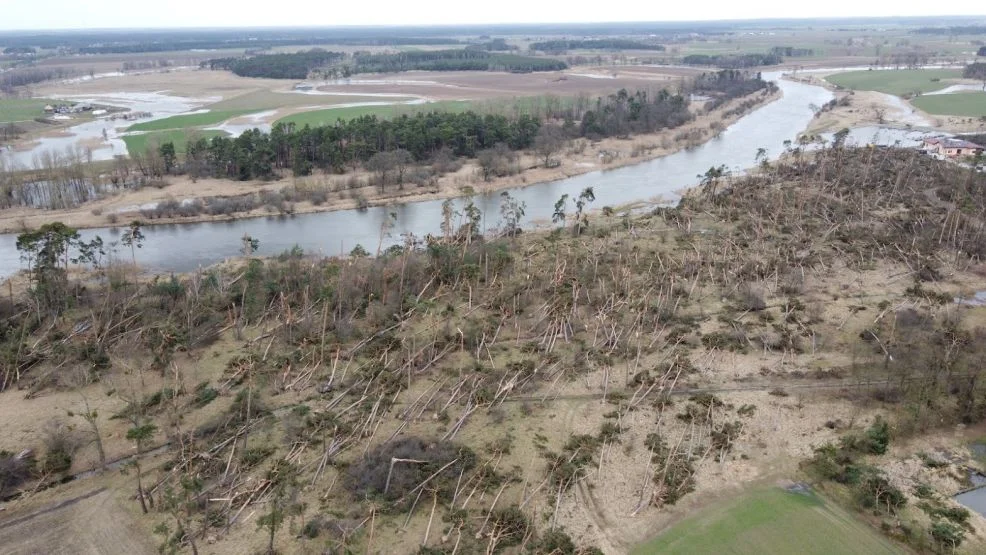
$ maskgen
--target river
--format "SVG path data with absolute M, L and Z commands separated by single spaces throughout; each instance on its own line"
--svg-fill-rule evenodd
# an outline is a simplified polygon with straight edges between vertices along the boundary
M 622 168 L 589 173 L 562 180 L 536 184 L 509 190 L 513 198 L 526 203 L 525 225 L 547 221 L 553 212 L 554 203 L 565 193 L 574 199 L 585 187 L 593 187 L 596 197 L 592 209 L 642 201 L 674 202 L 679 196 L 675 192 L 696 184 L 698 175 L 721 163 L 734 172 L 754 165 L 757 148 L 765 148 L 772 159 L 783 153 L 785 141 L 794 140 L 813 118 L 812 106 L 821 106 L 832 98 L 832 94 L 822 87 L 780 80 L 778 73 L 763 75 L 777 82 L 783 93 L 782 97 L 741 118 L 718 137 L 696 148 Z M 236 221 L 146 226 L 144 231 L 146 238 L 143 248 L 136 252 L 137 262 L 151 272 L 182 272 L 213 264 L 238 255 L 243 234 L 260 240 L 260 254 L 273 255 L 298 245 L 308 252 L 332 255 L 347 253 L 359 243 L 373 253 L 381 239 L 381 228 L 393 212 L 397 220 L 383 240 L 384 247 L 403 241 L 400 234 L 410 233 L 418 237 L 439 233 L 442 216 L 441 199 L 373 208 L 365 211 L 347 210 L 278 217 L 241 219 Z M 10 276 L 21 267 L 14 234 L 0 235 L 0 277 Z M 499 225 L 500 192 L 475 196 L 474 201 L 484 214 L 484 226 L 491 230 Z M 80 232 L 85 239 L 98 235 L 110 242 L 119 240 L 119 229 L 99 228 Z M 130 253 L 120 251 L 124 259 L 130 259 Z M 461 208 L 465 201 L 458 198 L 457 205 Z

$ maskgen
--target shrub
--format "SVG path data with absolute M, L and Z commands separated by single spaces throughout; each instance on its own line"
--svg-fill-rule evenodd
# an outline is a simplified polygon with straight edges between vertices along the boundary
M 44 474 L 58 474 L 68 471 L 72 464 L 74 454 L 78 446 L 76 439 L 69 428 L 63 421 L 52 421 L 47 424 L 44 431 L 44 442 L 46 449 L 45 457 L 41 469 Z
M 497 551 L 515 545 L 520 544 L 528 533 L 530 528 L 530 523 L 526 515 L 516 506 L 511 506 L 506 508 L 493 510 L 491 514 L 490 519 L 491 534 L 495 535 L 498 539 L 496 546 Z
M 932 537 L 941 549 L 953 550 L 959 546 L 964 539 L 965 533 L 963 529 L 957 525 L 946 521 L 937 521 L 931 525 L 930 532 Z

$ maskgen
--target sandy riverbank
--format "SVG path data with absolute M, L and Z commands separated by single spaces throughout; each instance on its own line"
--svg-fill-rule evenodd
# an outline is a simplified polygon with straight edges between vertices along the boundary
M 849 98 L 848 105 L 836 107 L 820 114 L 811 123 L 804 133 L 815 134 L 837 131 L 841 129 L 865 126 L 878 126 L 938 130 L 951 133 L 968 133 L 983 130 L 983 123 L 977 118 L 935 115 L 926 113 L 900 97 L 874 91 L 852 91 L 840 89 L 825 79 L 830 73 L 816 73 L 784 77 L 793 81 L 824 87 L 834 93 L 837 99 Z
M 474 160 L 470 160 L 457 171 L 443 176 L 424 186 L 408 185 L 402 190 L 391 184 L 384 193 L 373 185 L 350 189 L 345 184 L 354 179 L 369 182 L 371 176 L 361 171 L 338 175 L 319 175 L 303 178 L 286 177 L 278 180 L 242 182 L 216 179 L 192 180 L 186 176 L 169 177 L 167 186 L 161 188 L 147 187 L 114 195 L 67 210 L 45 210 L 29 208 L 14 208 L 0 211 L 0 233 L 15 233 L 56 220 L 76 228 L 106 227 L 140 218 L 140 208 L 164 201 L 214 197 L 226 197 L 293 187 L 318 187 L 330 190 L 326 202 L 316 205 L 307 201 L 294 203 L 290 209 L 295 214 L 351 209 L 363 202 L 371 206 L 439 199 L 495 191 L 562 179 L 599 170 L 613 169 L 665 156 L 710 140 L 750 111 L 726 117 L 722 115 L 751 97 L 734 100 L 709 113 L 696 112 L 696 118 L 685 126 L 652 134 L 637 135 L 627 139 L 610 138 L 591 143 L 582 139 L 574 141 L 557 156 L 560 166 L 545 169 L 531 153 L 521 153 L 517 161 L 520 173 L 484 182 Z M 148 224 L 164 224 L 218 221 L 271 215 L 271 208 L 262 208 L 229 216 L 202 215 L 184 218 L 142 219 Z M 756 109 L 780 97 L 780 91 L 770 95 L 756 94 Z

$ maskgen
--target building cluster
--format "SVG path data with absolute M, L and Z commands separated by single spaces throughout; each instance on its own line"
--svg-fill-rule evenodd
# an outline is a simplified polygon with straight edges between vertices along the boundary
M 54 105 L 50 104 L 44 107 L 44 112 L 47 114 L 59 114 L 64 115 L 68 114 L 85 112 L 93 110 L 93 105 L 86 103 L 79 103 L 74 105 L 64 104 L 58 104 Z
M 960 159 L 979 156 L 983 153 L 984 147 L 975 143 L 961 139 L 953 138 L 929 138 L 924 140 L 923 149 L 927 153 L 944 158 L 955 159 Z

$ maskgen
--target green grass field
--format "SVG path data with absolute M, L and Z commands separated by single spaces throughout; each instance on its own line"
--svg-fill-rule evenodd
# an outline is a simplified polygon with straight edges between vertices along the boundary
M 342 108 L 331 108 L 299 113 L 280 119 L 276 123 L 293 123 L 297 126 L 309 125 L 313 127 L 334 123 L 340 119 L 349 120 L 365 115 L 375 115 L 380 118 L 391 118 L 406 114 L 411 115 L 421 112 L 463 112 L 469 110 L 482 114 L 504 114 L 508 115 L 529 114 L 543 108 L 550 102 L 556 105 L 565 105 L 575 101 L 570 97 L 560 97 L 532 96 L 507 99 L 492 99 L 468 101 L 442 101 L 424 104 L 406 105 L 366 106 Z
M 447 101 L 416 105 L 398 105 L 366 106 L 339 108 L 331 108 L 298 113 L 281 119 L 275 123 L 293 123 L 300 128 L 306 124 L 314 127 L 334 123 L 339 119 L 348 120 L 367 115 L 375 115 L 380 118 L 390 118 L 405 114 L 434 111 L 465 111 L 472 103 L 464 101 Z
M 147 149 L 149 145 L 159 145 L 168 142 L 174 142 L 176 149 L 179 153 L 184 153 L 187 140 L 187 136 L 184 129 L 177 129 L 122 136 L 122 138 L 125 143 L 130 154 L 139 153 L 143 153 Z M 195 130 L 194 134 L 207 139 L 221 135 L 226 135 L 225 132 L 214 130 Z
M 773 554 L 864 555 L 903 553 L 878 533 L 840 508 L 811 493 L 793 493 L 778 487 L 750 492 L 739 499 L 706 509 L 696 515 L 677 524 L 655 539 L 635 549 L 632 555 L 683 554 L 731 554 L 769 555 Z
M 42 108 L 46 105 L 52 101 L 42 99 L 0 99 L 0 123 L 8 123 L 33 120 L 34 118 L 46 116 Z
M 181 129 L 211 125 L 216 125 L 230 119 L 253 112 L 254 110 L 216 110 L 203 113 L 178 115 L 153 121 L 136 124 L 128 128 L 128 131 L 155 131 L 177 129 Z
M 941 69 L 920 69 L 918 70 L 876 70 L 854 71 L 835 74 L 826 78 L 829 82 L 848 89 L 877 91 L 900 96 L 916 93 L 924 93 L 939 90 L 948 86 L 945 80 L 961 78 L 961 70 Z
M 986 116 L 986 93 L 980 92 L 962 92 L 960 93 L 922 96 L 912 99 L 911 103 L 920 109 L 930 114 L 976 117 Z

